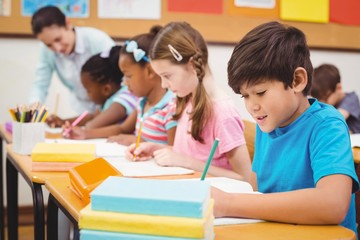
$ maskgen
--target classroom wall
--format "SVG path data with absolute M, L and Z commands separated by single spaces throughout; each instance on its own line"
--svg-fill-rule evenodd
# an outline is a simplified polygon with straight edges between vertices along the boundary
M 7 109 L 18 104 L 26 103 L 28 94 L 30 88 L 39 54 L 38 52 L 39 42 L 34 39 L 26 39 L 0 38 L 0 93 L 1 97 L 0 104 L 0 122 L 3 123 L 10 120 L 10 116 Z M 343 86 L 346 91 L 355 91 L 360 95 L 360 85 L 358 82 L 358 78 L 360 67 L 360 52 L 352 52 L 312 50 L 311 55 L 312 62 L 315 67 L 322 63 L 332 63 L 339 67 L 342 78 Z M 209 45 L 209 63 L 218 85 L 231 95 L 238 106 L 240 112 L 244 119 L 252 119 L 246 111 L 241 97 L 232 93 L 232 91 L 227 85 L 227 79 L 226 74 L 227 62 L 231 55 L 234 46 L 213 45 Z M 68 98 L 68 91 L 61 84 L 54 75 L 46 105 L 51 109 L 53 109 L 56 94 L 60 93 L 59 115 L 65 117 L 69 117 L 73 115 Z M 31 192 L 26 182 L 19 176 L 19 205 L 32 205 L 32 200 Z M 47 199 L 47 192 L 45 188 L 44 198 Z

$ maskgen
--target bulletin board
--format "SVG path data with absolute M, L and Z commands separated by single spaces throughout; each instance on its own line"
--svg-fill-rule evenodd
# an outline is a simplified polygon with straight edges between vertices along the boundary
M 168 11 L 168 0 L 161 0 L 161 20 L 115 19 L 106 19 L 98 18 L 97 13 L 97 0 L 90 0 L 90 14 L 88 18 L 69 18 L 74 26 L 91 26 L 101 29 L 117 40 L 123 40 L 144 32 L 148 32 L 151 27 L 156 24 L 164 25 L 171 21 L 187 21 L 195 28 L 201 32 L 207 42 L 211 43 L 228 44 L 234 44 L 240 40 L 249 30 L 260 24 L 273 20 L 280 20 L 273 15 L 278 9 L 267 10 L 246 8 L 241 10 L 243 14 L 238 14 L 236 9 L 229 9 L 232 0 L 224 0 L 224 13 L 220 14 L 182 13 Z M 294 26 L 302 30 L 307 35 L 308 43 L 311 48 L 322 49 L 345 50 L 360 51 L 360 27 L 333 23 L 316 23 L 281 21 L 287 24 Z M 30 18 L 21 16 L 21 0 L 13 0 L 11 3 L 11 16 L 0 16 L 0 36 L 4 37 L 8 36 L 15 37 L 31 37 Z M 226 12 L 232 14 L 224 14 Z

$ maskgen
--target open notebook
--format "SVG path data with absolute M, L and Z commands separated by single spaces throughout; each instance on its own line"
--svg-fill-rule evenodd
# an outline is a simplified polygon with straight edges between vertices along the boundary
M 86 143 L 92 143 L 96 144 L 96 156 L 104 158 L 126 177 L 144 177 L 153 176 L 176 175 L 180 175 L 191 174 L 195 172 L 192 170 L 180 167 L 163 167 L 156 164 L 154 160 L 144 161 L 139 161 L 135 162 L 127 160 L 124 153 L 126 146 L 115 143 L 111 143 L 107 142 L 105 138 L 101 139 L 80 140 L 58 139 L 46 139 L 46 142 L 53 143 L 71 143 L 75 144 Z
M 209 181 L 211 185 L 212 186 L 217 188 L 225 192 L 234 193 L 241 193 L 262 194 L 258 192 L 254 192 L 252 187 L 249 183 L 242 181 L 237 180 L 224 177 L 210 177 L 205 179 L 205 181 Z M 265 220 L 240 218 L 227 217 L 225 218 L 215 218 L 214 223 L 215 226 L 223 225 L 240 224 L 250 223 L 265 222 L 263 221 Z M 199 181 L 199 179 L 182 179 L 179 181 Z

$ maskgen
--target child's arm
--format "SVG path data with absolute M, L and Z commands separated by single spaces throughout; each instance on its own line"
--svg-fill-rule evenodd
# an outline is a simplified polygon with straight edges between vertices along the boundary
M 78 117 L 79 116 L 66 119 L 63 119 L 57 116 L 57 115 L 51 114 L 46 120 L 47 125 L 51 127 L 63 127 L 67 121 L 68 122 L 71 123 L 70 124 L 78 118 Z M 91 120 L 94 116 L 94 114 L 88 114 L 76 125 L 81 126 L 83 126 L 86 122 Z
M 350 176 L 339 174 L 335 174 L 321 178 L 318 182 L 315 188 L 311 188 L 293 191 L 279 193 L 261 194 L 231 194 L 223 192 L 217 189 L 212 189 L 212 196 L 215 200 L 215 208 L 214 213 L 216 217 L 225 216 L 229 216 L 262 219 L 272 221 L 301 224 L 340 224 L 346 216 L 350 203 L 352 191 L 352 180 Z
M 251 169 L 250 158 L 245 144 L 234 149 L 227 153 L 227 156 L 231 162 L 239 161 L 239 162 L 236 166 L 237 171 L 229 170 L 224 168 L 218 167 L 211 165 L 208 170 L 208 174 L 215 176 L 227 177 L 241 180 L 250 182 Z M 164 166 L 177 166 L 195 170 L 195 171 L 202 172 L 205 167 L 206 162 L 200 161 L 194 158 L 175 153 L 172 149 L 168 148 L 164 148 L 154 152 L 154 158 L 159 165 Z M 241 156 L 241 163 L 239 160 L 239 156 Z
M 101 112 L 95 117 L 90 121 L 88 121 L 84 126 L 88 129 L 98 128 L 118 123 L 118 122 L 126 116 L 126 108 L 119 103 L 115 102 L 111 104 L 109 108 L 104 111 Z
M 173 145 L 176 131 L 176 127 L 177 126 L 173 127 L 168 130 L 167 131 L 167 135 L 168 145 L 172 146 Z
M 133 111 L 131 115 L 121 124 L 115 124 L 108 126 L 100 128 L 91 129 L 75 128 L 71 131 L 70 138 L 73 139 L 87 139 L 100 138 L 104 138 L 122 133 L 129 134 L 133 133 L 135 129 L 136 119 L 137 115 L 137 111 Z

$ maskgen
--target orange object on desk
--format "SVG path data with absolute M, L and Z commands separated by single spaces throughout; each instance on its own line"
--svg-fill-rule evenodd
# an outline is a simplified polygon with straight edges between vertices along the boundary
M 70 169 L 69 173 L 70 181 L 70 187 L 73 192 L 81 199 L 86 202 L 90 202 L 90 192 L 94 189 L 109 176 L 123 176 L 120 172 L 104 159 L 102 158 L 98 158 L 91 161 L 77 166 Z

